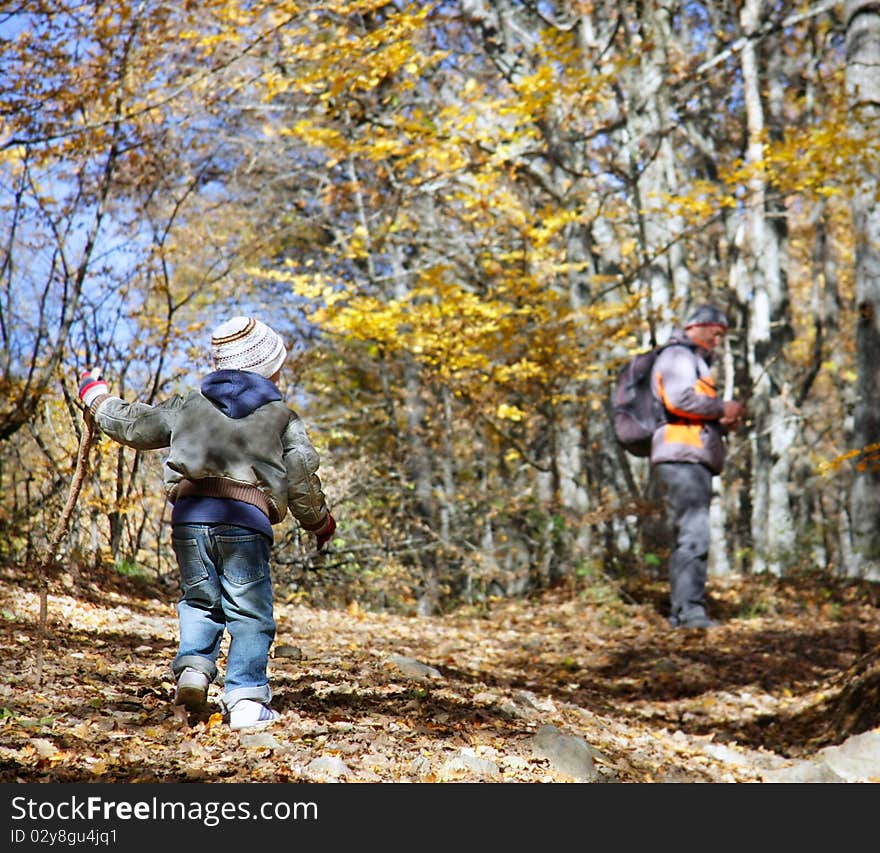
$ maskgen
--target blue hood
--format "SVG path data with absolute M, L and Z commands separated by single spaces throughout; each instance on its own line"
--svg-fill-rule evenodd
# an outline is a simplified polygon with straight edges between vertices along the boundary
M 267 403 L 281 400 L 282 396 L 274 383 L 254 372 L 238 370 L 220 370 L 211 373 L 204 378 L 200 389 L 202 394 L 230 418 L 238 419 L 246 416 Z

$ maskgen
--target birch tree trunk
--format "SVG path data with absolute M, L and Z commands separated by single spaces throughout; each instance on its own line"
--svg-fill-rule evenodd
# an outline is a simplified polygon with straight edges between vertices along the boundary
M 846 575 L 880 580 L 880 468 L 876 461 L 878 452 L 867 450 L 880 442 L 880 291 L 880 204 L 877 199 L 878 179 L 876 170 L 865 170 L 851 202 L 856 241 L 855 276 L 858 317 L 856 332 L 857 389 L 854 419 L 854 447 L 864 453 L 857 466 L 851 498 L 853 547 Z M 850 131 L 856 139 L 863 137 L 866 145 L 876 144 L 878 121 L 880 117 L 880 10 L 872 0 L 850 0 L 846 4 L 846 76 Z
M 763 169 L 765 120 L 757 43 L 752 37 L 759 29 L 764 0 L 747 0 L 741 11 L 740 22 L 746 41 L 742 51 L 743 83 L 748 135 L 747 161 L 754 168 L 749 182 L 743 238 L 745 287 L 750 293 L 752 309 L 748 343 L 750 367 L 753 383 L 750 410 L 753 416 L 752 448 L 753 458 L 752 536 L 753 542 L 753 571 L 769 571 L 778 575 L 783 573 L 786 559 L 793 552 L 794 526 L 788 494 L 789 467 L 788 452 L 796 434 L 787 412 L 785 391 L 771 380 L 774 358 L 782 343 L 771 331 L 774 322 L 781 317 L 787 303 L 787 290 L 782 272 L 780 240 L 766 217 L 766 180 Z

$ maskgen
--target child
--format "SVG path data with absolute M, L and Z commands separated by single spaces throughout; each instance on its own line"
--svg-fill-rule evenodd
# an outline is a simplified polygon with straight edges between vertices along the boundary
M 171 665 L 177 684 L 174 701 L 195 712 L 205 707 L 209 683 L 217 677 L 216 663 L 225 629 L 230 633 L 223 701 L 232 730 L 260 728 L 279 720 L 279 714 L 268 707 L 272 694 L 268 681 L 268 653 L 275 636 L 269 557 L 274 525 L 283 521 L 289 510 L 302 527 L 316 536 L 318 551 L 331 540 L 336 528 L 317 475 L 319 458 L 298 415 L 285 404 L 275 384 L 287 354 L 281 338 L 266 324 L 251 317 L 235 316 L 216 329 L 211 342 L 215 370 L 202 379 L 201 388 L 154 405 L 126 402 L 112 395 L 97 368 L 82 373 L 79 395 L 102 431 L 117 442 L 140 450 L 170 448 L 164 464 L 165 492 L 172 505 L 172 543 L 180 571 L 183 596 L 177 605 L 180 634 L 179 650 Z

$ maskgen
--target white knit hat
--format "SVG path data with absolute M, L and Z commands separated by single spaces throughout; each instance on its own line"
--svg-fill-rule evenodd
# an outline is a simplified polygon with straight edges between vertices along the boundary
M 273 376 L 281 367 L 287 355 L 287 351 L 281 338 L 268 326 L 255 318 L 243 316 L 236 316 L 225 322 L 214 331 L 211 341 L 215 370 L 242 370 L 254 372 L 266 378 Z

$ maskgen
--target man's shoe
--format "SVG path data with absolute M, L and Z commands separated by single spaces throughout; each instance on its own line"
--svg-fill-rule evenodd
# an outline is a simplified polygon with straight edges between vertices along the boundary
M 704 629 L 718 627 L 719 623 L 716 621 L 709 618 L 705 615 L 700 615 L 679 621 L 677 627 L 681 628 Z
M 174 705 L 183 705 L 187 711 L 194 712 L 203 710 L 207 703 L 207 695 L 209 683 L 208 676 L 202 672 L 188 666 L 183 670 L 178 679 L 174 700 Z
M 280 719 L 280 714 L 255 700 L 243 699 L 236 703 L 229 713 L 229 723 L 232 730 L 257 729 L 271 725 Z

